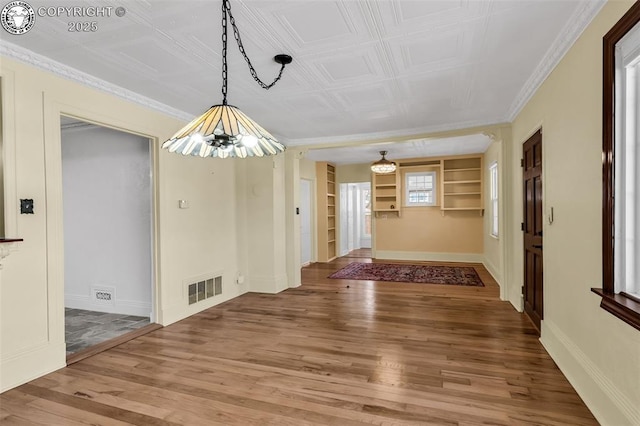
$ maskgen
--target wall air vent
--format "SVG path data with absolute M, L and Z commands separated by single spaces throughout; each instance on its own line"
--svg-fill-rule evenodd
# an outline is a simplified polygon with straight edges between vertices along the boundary
M 187 285 L 188 304 L 191 305 L 214 296 L 222 294 L 222 276 L 218 276 L 212 278 L 204 279 L 188 284 Z
M 97 303 L 104 305 L 113 305 L 115 302 L 115 288 L 93 287 L 91 290 L 92 298 L 92 302 Z

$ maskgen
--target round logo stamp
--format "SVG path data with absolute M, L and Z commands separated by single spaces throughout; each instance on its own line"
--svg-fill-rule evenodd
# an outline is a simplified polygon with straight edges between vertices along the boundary
M 16 0 L 5 5 L 0 14 L 0 22 L 3 28 L 8 32 L 15 35 L 20 35 L 26 33 L 34 26 L 35 20 L 35 12 L 29 3 L 20 0 Z

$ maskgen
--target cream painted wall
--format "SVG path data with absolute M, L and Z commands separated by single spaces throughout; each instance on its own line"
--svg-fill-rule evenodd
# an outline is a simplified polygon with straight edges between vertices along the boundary
M 1 78 L 0 79 L 0 237 L 6 237 L 5 230 L 5 205 L 4 198 L 5 200 L 4 181 L 4 171 L 3 148 L 3 122 L 2 103 L 1 101 L 3 97 L 2 91 L 2 87 Z
M 301 285 L 301 272 L 300 268 L 301 260 L 301 216 L 296 209 L 300 207 L 300 158 L 301 154 L 292 149 L 285 152 L 285 203 L 286 219 L 286 258 L 288 287 L 296 287 Z
M 65 365 L 64 320 L 64 289 L 60 139 L 60 112 L 100 124 L 125 130 L 154 140 L 155 224 L 155 310 L 161 324 L 169 324 L 205 308 L 236 296 L 242 291 L 233 284 L 237 269 L 235 162 L 185 157 L 158 150 L 159 143 L 169 137 L 184 123 L 154 111 L 3 57 L 0 65 L 5 123 L 3 130 L 5 149 L 5 182 L 7 186 L 7 212 L 17 212 L 18 198 L 34 198 L 35 215 L 7 215 L 7 234 L 24 239 L 17 251 L 4 260 L 0 289 L 0 390 L 5 390 Z M 223 296 L 188 307 L 184 282 L 194 277 L 213 273 L 223 273 Z M 190 209 L 177 209 L 180 198 L 190 201 Z
M 247 208 L 246 221 L 244 225 L 247 229 L 247 249 L 248 261 L 242 262 L 248 266 L 248 285 L 250 291 L 264 293 L 276 293 L 283 290 L 289 286 L 287 275 L 286 223 L 285 206 L 286 202 L 285 193 L 285 155 L 279 155 L 274 157 L 254 157 L 245 159 L 247 175 L 246 188 Z
M 300 178 L 311 180 L 315 182 L 316 178 L 316 170 L 315 161 L 310 160 L 302 157 L 299 161 L 299 170 Z M 312 186 L 315 187 L 315 184 Z
M 406 171 L 402 169 L 400 173 L 402 206 L 400 218 L 395 214 L 381 215 L 374 218 L 374 233 L 376 257 L 384 259 L 471 261 L 480 263 L 483 259 L 483 218 L 478 211 L 448 211 L 443 214 L 440 208 L 440 167 L 426 167 L 420 168 L 412 168 L 410 172 L 425 171 L 436 171 L 436 206 L 424 207 L 405 207 L 403 186 Z
M 316 199 L 316 162 L 306 158 L 300 153 L 298 163 L 299 179 L 306 179 L 311 181 L 311 240 L 312 248 L 311 261 L 312 263 L 317 261 L 317 222 Z M 293 225 L 299 230 L 299 222 Z M 299 231 L 298 234 L 298 241 L 300 238 Z
M 503 282 L 502 271 L 503 260 L 502 259 L 502 242 L 505 238 L 501 235 L 500 228 L 498 232 L 499 236 L 498 238 L 491 236 L 491 210 L 490 187 L 490 174 L 489 169 L 494 163 L 498 163 L 499 186 L 500 186 L 503 179 L 501 155 L 502 145 L 502 141 L 494 141 L 484 153 L 484 202 L 485 206 L 483 234 L 484 246 L 484 265 L 501 287 Z M 503 205 L 504 201 L 499 195 L 498 203 Z M 499 227 L 503 224 L 500 219 Z M 502 193 L 499 188 L 499 194 Z
M 371 171 L 369 163 L 360 164 L 342 165 L 336 167 L 336 179 L 337 183 L 350 183 L 367 182 L 371 182 Z
M 522 282 L 522 235 L 516 227 L 522 219 L 521 170 L 519 166 L 523 142 L 538 128 L 542 127 L 543 149 L 543 201 L 545 209 L 554 208 L 554 222 L 544 224 L 544 316 L 541 341 L 600 422 L 604 425 L 640 425 L 640 332 L 601 309 L 599 297 L 590 291 L 590 287 L 601 287 L 601 227 L 602 65 L 602 37 L 632 5 L 631 1 L 612 1 L 607 3 L 514 121 L 511 163 L 514 171 L 509 200 L 512 216 L 508 238 L 509 251 L 513 254 L 508 265 L 515 280 L 508 282 L 511 302 L 519 307 L 519 287 Z
M 439 207 L 412 207 L 403 208 L 401 218 L 393 215 L 383 216 L 375 219 L 376 232 L 375 236 L 376 242 L 377 258 L 389 258 L 388 254 L 383 252 L 403 252 L 408 259 L 422 260 L 428 260 L 430 254 L 434 260 L 447 260 L 445 255 L 450 255 L 449 261 L 460 261 L 462 255 L 471 255 L 468 261 L 481 261 L 483 250 L 483 218 L 475 211 L 447 211 L 443 216 Z

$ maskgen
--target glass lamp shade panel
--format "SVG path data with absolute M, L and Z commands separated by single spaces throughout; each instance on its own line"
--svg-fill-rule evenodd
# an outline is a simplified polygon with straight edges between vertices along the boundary
M 236 157 L 242 158 L 256 156 L 275 155 L 284 151 L 286 147 L 261 126 L 247 116 L 236 107 L 228 105 L 215 105 L 181 129 L 162 145 L 163 148 L 175 153 L 203 157 L 231 158 Z
M 396 171 L 396 165 L 395 163 L 385 159 L 381 159 L 371 165 L 371 169 L 374 173 L 379 174 L 387 174 L 392 173 Z

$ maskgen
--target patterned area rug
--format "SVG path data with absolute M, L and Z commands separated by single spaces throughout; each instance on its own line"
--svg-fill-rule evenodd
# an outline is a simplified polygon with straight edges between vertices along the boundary
M 382 281 L 418 283 L 440 284 L 470 286 L 484 286 L 480 278 L 473 267 L 436 266 L 424 265 L 396 264 L 368 263 L 350 263 L 350 264 L 329 276 L 328 278 L 339 279 Z

